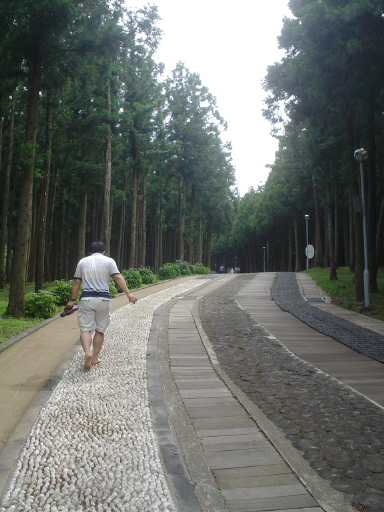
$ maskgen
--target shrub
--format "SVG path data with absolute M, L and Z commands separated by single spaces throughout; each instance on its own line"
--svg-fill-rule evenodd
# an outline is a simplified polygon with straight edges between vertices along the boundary
M 40 290 L 39 292 L 35 293 L 30 293 L 26 295 L 25 300 L 25 309 L 27 316 L 42 318 L 49 318 L 57 312 L 57 308 L 56 299 L 54 295 L 48 291 L 44 290 Z
M 184 261 L 177 261 L 176 264 L 179 267 L 181 275 L 191 275 L 192 273 L 191 265 L 188 263 Z
M 206 267 L 201 263 L 197 263 L 193 265 L 193 273 L 198 274 L 206 274 L 210 273 L 210 269 Z
M 142 285 L 142 279 L 138 270 L 133 269 L 129 269 L 127 270 L 123 270 L 121 273 L 127 285 L 130 290 L 140 288 Z
M 118 288 L 114 280 L 111 277 L 109 284 L 109 291 L 112 298 L 116 296 L 118 292 Z
M 172 263 L 166 263 L 161 267 L 159 269 L 158 274 L 160 278 L 161 279 L 165 280 L 166 279 L 172 279 L 180 276 L 181 274 L 180 269 L 176 264 Z
M 160 279 L 175 279 L 175 277 L 179 277 L 181 275 L 180 270 L 180 268 L 175 264 L 177 263 L 163 263 L 165 264 L 161 267 L 159 269 L 158 275 Z
M 52 293 L 55 298 L 57 304 L 66 304 L 71 297 L 72 285 L 72 281 L 59 280 L 55 280 L 52 288 L 50 288 L 50 292 Z
M 155 277 L 151 269 L 146 267 L 140 267 L 138 270 L 139 273 L 141 277 L 143 285 L 144 284 L 151 284 L 155 282 Z

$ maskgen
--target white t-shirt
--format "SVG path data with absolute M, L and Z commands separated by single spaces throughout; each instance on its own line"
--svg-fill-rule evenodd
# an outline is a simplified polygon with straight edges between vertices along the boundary
M 94 253 L 79 261 L 73 278 L 82 280 L 82 292 L 81 297 L 101 297 L 110 298 L 109 283 L 111 276 L 115 275 L 120 273 L 114 260 L 100 253 Z

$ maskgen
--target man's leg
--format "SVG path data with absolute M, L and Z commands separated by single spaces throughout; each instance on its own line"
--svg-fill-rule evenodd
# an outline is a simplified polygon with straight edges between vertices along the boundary
M 96 309 L 95 318 L 96 325 L 95 332 L 93 340 L 93 349 L 92 364 L 96 364 L 100 362 L 99 355 L 103 344 L 104 338 L 104 334 L 108 327 L 110 319 L 110 299 L 98 299 L 97 306 L 94 308 Z
M 84 369 L 88 369 L 87 370 L 91 368 L 92 355 L 90 349 L 92 341 L 91 331 L 89 331 L 83 330 L 85 331 L 81 331 L 80 340 L 85 354 L 84 365 Z
M 96 364 L 100 362 L 102 361 L 98 357 L 103 344 L 104 338 L 104 333 L 102 333 L 97 330 L 96 330 L 94 335 L 93 342 L 93 349 L 92 364 Z

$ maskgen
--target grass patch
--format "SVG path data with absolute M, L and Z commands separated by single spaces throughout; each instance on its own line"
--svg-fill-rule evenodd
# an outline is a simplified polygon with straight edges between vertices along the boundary
M 335 281 L 329 281 L 330 272 L 329 268 L 321 268 L 317 267 L 306 271 L 315 282 L 321 288 L 331 297 L 332 303 L 337 305 L 366 315 L 384 321 L 384 292 L 370 293 L 370 301 L 371 305 L 367 308 L 363 307 L 363 302 L 356 302 L 355 298 L 354 273 L 351 273 L 347 267 L 338 267 L 337 274 L 338 279 Z M 380 268 L 378 272 L 377 282 L 379 290 L 384 290 L 384 268 Z
M 25 317 L 18 319 L 10 317 L 4 317 L 5 312 L 8 305 L 9 287 L 0 290 L 0 343 L 23 332 L 27 329 L 43 321 L 43 318 L 35 318 Z M 34 283 L 28 283 L 27 286 L 26 293 L 34 292 Z M 44 287 L 44 289 L 49 289 L 49 287 L 53 286 L 53 283 L 47 283 Z

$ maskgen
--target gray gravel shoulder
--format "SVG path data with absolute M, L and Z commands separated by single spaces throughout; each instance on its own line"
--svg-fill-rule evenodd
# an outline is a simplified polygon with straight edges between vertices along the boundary
M 215 350 L 220 365 L 237 386 L 244 392 L 285 435 L 322 478 L 331 482 L 332 487 L 348 495 L 356 509 L 361 511 L 384 512 L 384 410 L 309 364 L 295 357 L 276 340 L 269 338 L 265 330 L 252 319 L 250 315 L 238 306 L 235 300 L 236 294 L 255 276 L 244 274 L 232 280 L 214 292 L 202 298 L 200 302 L 200 315 L 203 326 Z M 274 299 L 288 302 L 301 313 L 303 321 L 310 321 L 312 314 L 319 310 L 308 305 L 308 310 L 302 303 L 306 304 L 299 294 L 294 274 L 283 275 L 274 293 Z M 326 314 L 331 317 L 333 329 L 339 333 L 343 330 L 345 320 Z

